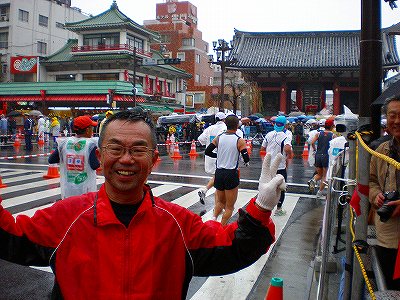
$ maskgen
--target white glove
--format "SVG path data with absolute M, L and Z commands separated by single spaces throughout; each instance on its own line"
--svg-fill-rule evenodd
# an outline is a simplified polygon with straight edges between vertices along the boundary
M 282 154 L 278 153 L 271 166 L 271 155 L 269 152 L 265 157 L 263 163 L 260 177 L 259 182 L 259 193 L 255 202 L 257 204 L 261 207 L 267 210 L 273 210 L 279 201 L 280 196 L 282 191 L 286 191 L 286 184 L 284 178 L 281 174 L 276 174 L 279 165 L 283 158 Z

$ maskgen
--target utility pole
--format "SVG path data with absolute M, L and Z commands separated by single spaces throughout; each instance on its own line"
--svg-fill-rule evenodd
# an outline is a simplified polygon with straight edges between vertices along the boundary
M 380 131 L 380 109 L 373 108 L 372 103 L 381 93 L 382 71 L 382 51 L 381 28 L 381 1 L 373 0 L 361 0 L 361 28 L 360 51 L 360 73 L 359 114 L 359 128 L 364 125 L 370 124 L 374 133 L 372 138 L 379 137 Z M 367 236 L 367 223 L 369 203 L 368 196 L 359 193 L 361 199 L 360 201 L 361 215 L 357 217 L 355 225 L 355 240 L 366 244 Z M 368 187 L 369 182 L 369 168 L 370 154 L 362 147 L 358 147 L 358 176 L 357 181 L 358 185 Z M 357 259 L 353 258 L 353 275 L 351 285 L 351 299 L 361 299 L 364 288 L 364 282 L 361 269 Z M 360 251 L 361 260 L 365 261 L 366 254 Z
M 133 87 L 132 91 L 133 97 L 133 106 L 136 107 L 136 67 L 137 63 L 136 56 L 137 49 L 136 51 L 136 46 L 134 46 L 134 50 L 133 69 L 133 80 L 132 78 L 133 83 Z
M 219 65 L 221 69 L 221 79 L 220 94 L 220 98 L 218 103 L 219 111 L 224 111 L 224 104 L 225 96 L 224 92 L 225 84 L 225 71 L 226 67 L 231 65 L 232 63 L 236 62 L 236 59 L 230 59 L 230 52 L 233 48 L 233 41 L 230 42 L 231 46 L 223 39 L 218 39 L 218 42 L 213 40 L 213 49 L 216 53 L 217 59 L 215 62 L 212 54 L 209 55 L 209 63 Z

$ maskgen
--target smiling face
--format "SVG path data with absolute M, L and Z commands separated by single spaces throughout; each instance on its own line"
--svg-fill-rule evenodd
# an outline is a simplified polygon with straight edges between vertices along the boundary
M 394 100 L 396 101 L 391 101 L 387 106 L 387 126 L 388 130 L 393 137 L 398 141 L 400 141 L 400 101 L 398 100 Z
M 155 152 L 149 151 L 144 155 L 140 157 L 132 157 L 125 148 L 124 154 L 120 157 L 116 158 L 111 155 L 103 148 L 97 148 L 97 155 L 102 167 L 105 178 L 105 186 L 107 194 L 111 200 L 120 203 L 137 203 L 141 201 L 143 194 L 143 186 L 147 179 L 158 156 Z M 135 146 L 145 146 L 153 150 L 153 146 L 150 127 L 144 122 L 139 120 L 134 122 L 125 120 L 113 120 L 105 129 L 104 138 L 100 147 L 103 147 L 109 144 L 116 144 L 128 148 Z

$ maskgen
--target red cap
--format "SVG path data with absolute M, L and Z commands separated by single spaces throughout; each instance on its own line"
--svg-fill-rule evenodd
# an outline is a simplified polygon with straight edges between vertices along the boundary
M 98 125 L 98 123 L 91 120 L 92 119 L 88 116 L 79 116 L 73 120 L 73 127 L 77 129 L 85 129 L 89 127 L 90 126 L 94 126 L 94 127 Z
M 326 128 L 330 128 L 330 127 L 334 126 L 334 119 L 330 118 L 332 119 L 327 119 L 325 122 L 325 126 Z

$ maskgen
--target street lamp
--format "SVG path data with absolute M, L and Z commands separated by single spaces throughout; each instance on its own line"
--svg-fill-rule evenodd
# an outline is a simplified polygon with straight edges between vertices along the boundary
M 235 62 L 236 62 L 236 59 L 230 57 L 231 50 L 233 49 L 233 41 L 230 42 L 230 46 L 224 39 L 218 39 L 218 41 L 212 41 L 214 51 L 217 59 L 214 62 L 214 55 L 210 54 L 209 57 L 209 63 L 219 65 L 221 69 L 221 80 L 220 97 L 218 106 L 220 111 L 224 111 L 224 97 L 225 75 L 225 68 Z

